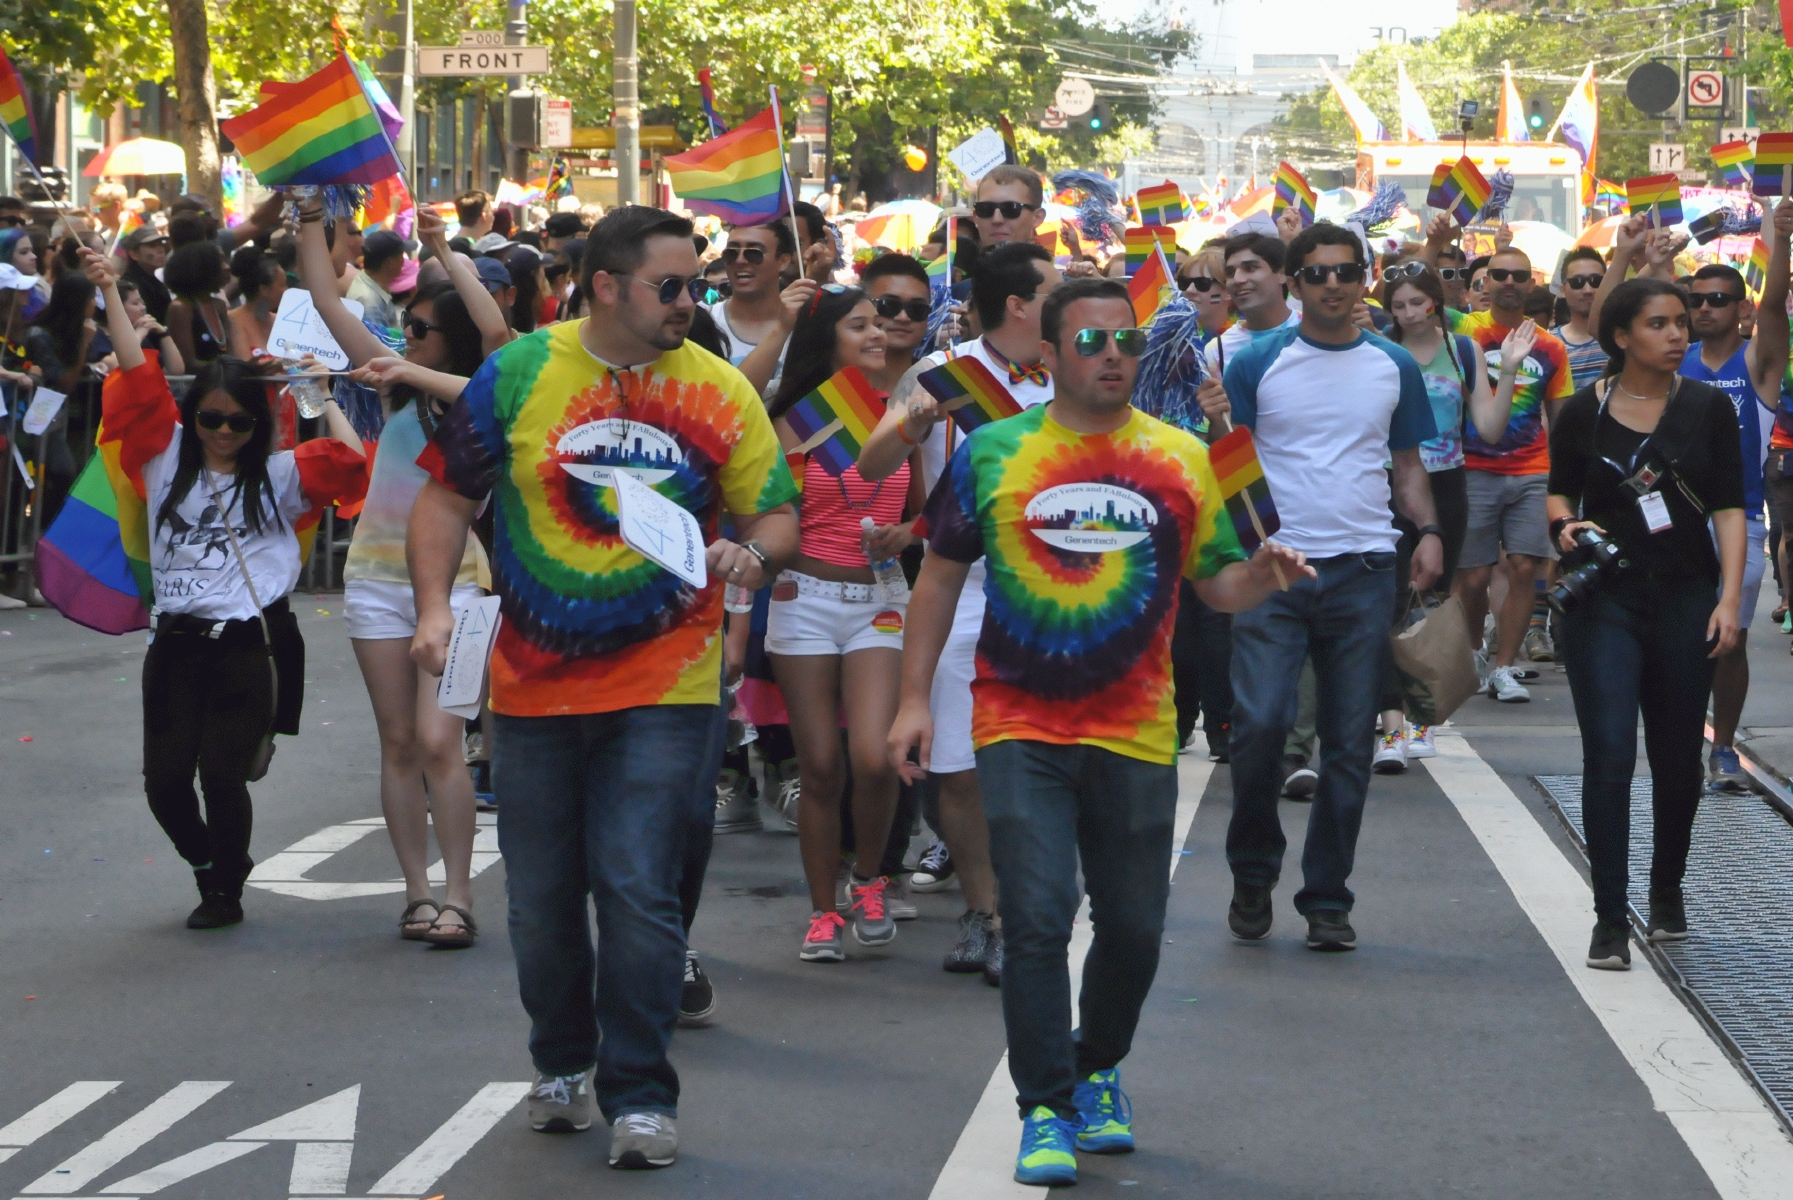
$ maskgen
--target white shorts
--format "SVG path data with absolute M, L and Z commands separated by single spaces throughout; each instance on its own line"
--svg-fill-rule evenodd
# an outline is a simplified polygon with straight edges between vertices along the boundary
M 902 649 L 906 604 L 886 604 L 873 599 L 871 585 L 830 582 L 792 571 L 781 572 L 773 587 L 764 645 L 768 654 L 792 656 L 834 656 L 872 648 Z
M 1765 521 L 1758 517 L 1746 520 L 1746 561 L 1741 594 L 1740 627 L 1745 629 L 1749 628 L 1756 609 L 1767 566 L 1766 555 L 1767 531 Z
M 409 583 L 357 579 L 345 581 L 344 612 L 348 637 L 359 640 L 411 639 L 416 631 L 415 593 Z M 451 607 L 455 613 L 484 594 L 475 583 L 456 584 L 451 591 Z
M 975 656 L 987 605 L 983 588 L 984 568 L 982 563 L 975 564 L 960 595 L 951 631 L 942 651 L 933 680 L 930 702 L 934 731 L 929 770 L 936 774 L 951 774 L 975 769 L 972 736 L 972 684 L 975 674 Z

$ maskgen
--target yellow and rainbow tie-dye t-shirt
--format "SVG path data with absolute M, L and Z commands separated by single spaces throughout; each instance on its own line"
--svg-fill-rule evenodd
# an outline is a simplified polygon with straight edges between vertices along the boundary
M 490 663 L 492 709 L 511 716 L 539 716 L 606 712 L 654 704 L 715 704 L 720 696 L 722 583 L 714 578 L 700 591 L 625 546 L 618 532 L 612 471 L 625 470 L 692 512 L 713 541 L 721 513 L 756 514 L 790 501 L 797 494 L 766 411 L 754 389 L 736 369 L 688 341 L 647 366 L 612 369 L 589 353 L 578 338 L 582 322 L 567 322 L 515 340 L 489 358 L 442 422 L 418 461 L 438 482 L 471 499 L 490 497 L 494 506 L 492 570 L 503 618 Z
M 1170 655 L 1181 576 L 1204 580 L 1245 556 L 1231 527 L 1205 447 L 1194 436 L 1134 410 L 1125 426 L 1109 435 L 1080 435 L 1055 422 L 1041 406 L 977 429 L 961 446 L 929 499 L 926 515 L 930 550 L 958 562 L 987 561 L 986 613 L 977 651 L 972 733 L 977 748 L 1008 739 L 1095 745 L 1129 757 L 1168 764 L 1175 759 L 1175 714 Z

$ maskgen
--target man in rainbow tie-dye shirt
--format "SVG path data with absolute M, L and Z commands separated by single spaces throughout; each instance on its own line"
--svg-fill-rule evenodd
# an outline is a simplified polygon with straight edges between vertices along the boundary
M 1227 517 L 1206 449 L 1197 438 L 1146 415 L 1130 405 L 1143 340 L 1124 285 L 1108 278 L 1064 283 L 1045 299 L 1040 316 L 1043 356 L 1056 390 L 1051 402 L 979 428 L 962 443 L 927 503 L 928 552 L 909 607 L 901 709 L 889 735 L 893 761 L 912 780 L 928 770 L 932 743 L 931 682 L 971 563 L 986 558 L 986 610 L 973 687 L 973 738 L 1005 928 L 1003 1009 L 1023 1128 L 1016 1180 L 1046 1185 L 1076 1182 L 1074 1149 L 1107 1154 L 1133 1148 L 1130 1113 L 1117 1076 L 1156 970 L 1164 918 L 1177 790 L 1175 716 L 1170 650 L 1182 577 L 1217 611 L 1254 607 L 1277 587 L 1277 571 L 1292 579 L 1310 574 L 1301 555 L 1267 542 L 1248 563 Z M 1079 859 L 1097 922 L 1082 985 L 1081 1033 L 1074 1040 L 1066 950 L 1078 901 Z

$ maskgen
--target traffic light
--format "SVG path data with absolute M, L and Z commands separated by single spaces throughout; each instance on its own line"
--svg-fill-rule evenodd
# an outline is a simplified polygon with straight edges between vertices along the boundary
M 1534 99 L 1530 101 L 1530 111 L 1528 121 L 1530 128 L 1535 131 L 1543 128 L 1545 123 L 1539 100 Z
M 1108 126 L 1111 116 L 1110 108 L 1106 102 L 1097 100 L 1087 117 L 1088 127 L 1092 133 L 1100 133 Z

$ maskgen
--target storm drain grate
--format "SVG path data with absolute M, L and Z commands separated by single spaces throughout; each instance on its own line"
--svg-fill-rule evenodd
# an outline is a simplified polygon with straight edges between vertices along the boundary
M 1696 818 L 1684 887 L 1690 938 L 1683 942 L 1654 944 L 1650 951 L 1670 967 L 1697 1011 L 1730 1042 L 1784 1122 L 1793 1128 L 1793 826 L 1757 795 L 1706 792 Z M 1630 871 L 1630 900 L 1639 934 L 1647 904 L 1653 825 L 1649 778 L 1638 778 L 1632 784 Z M 1534 777 L 1564 819 L 1579 848 L 1586 854 L 1581 829 L 1581 775 L 1555 775 Z

